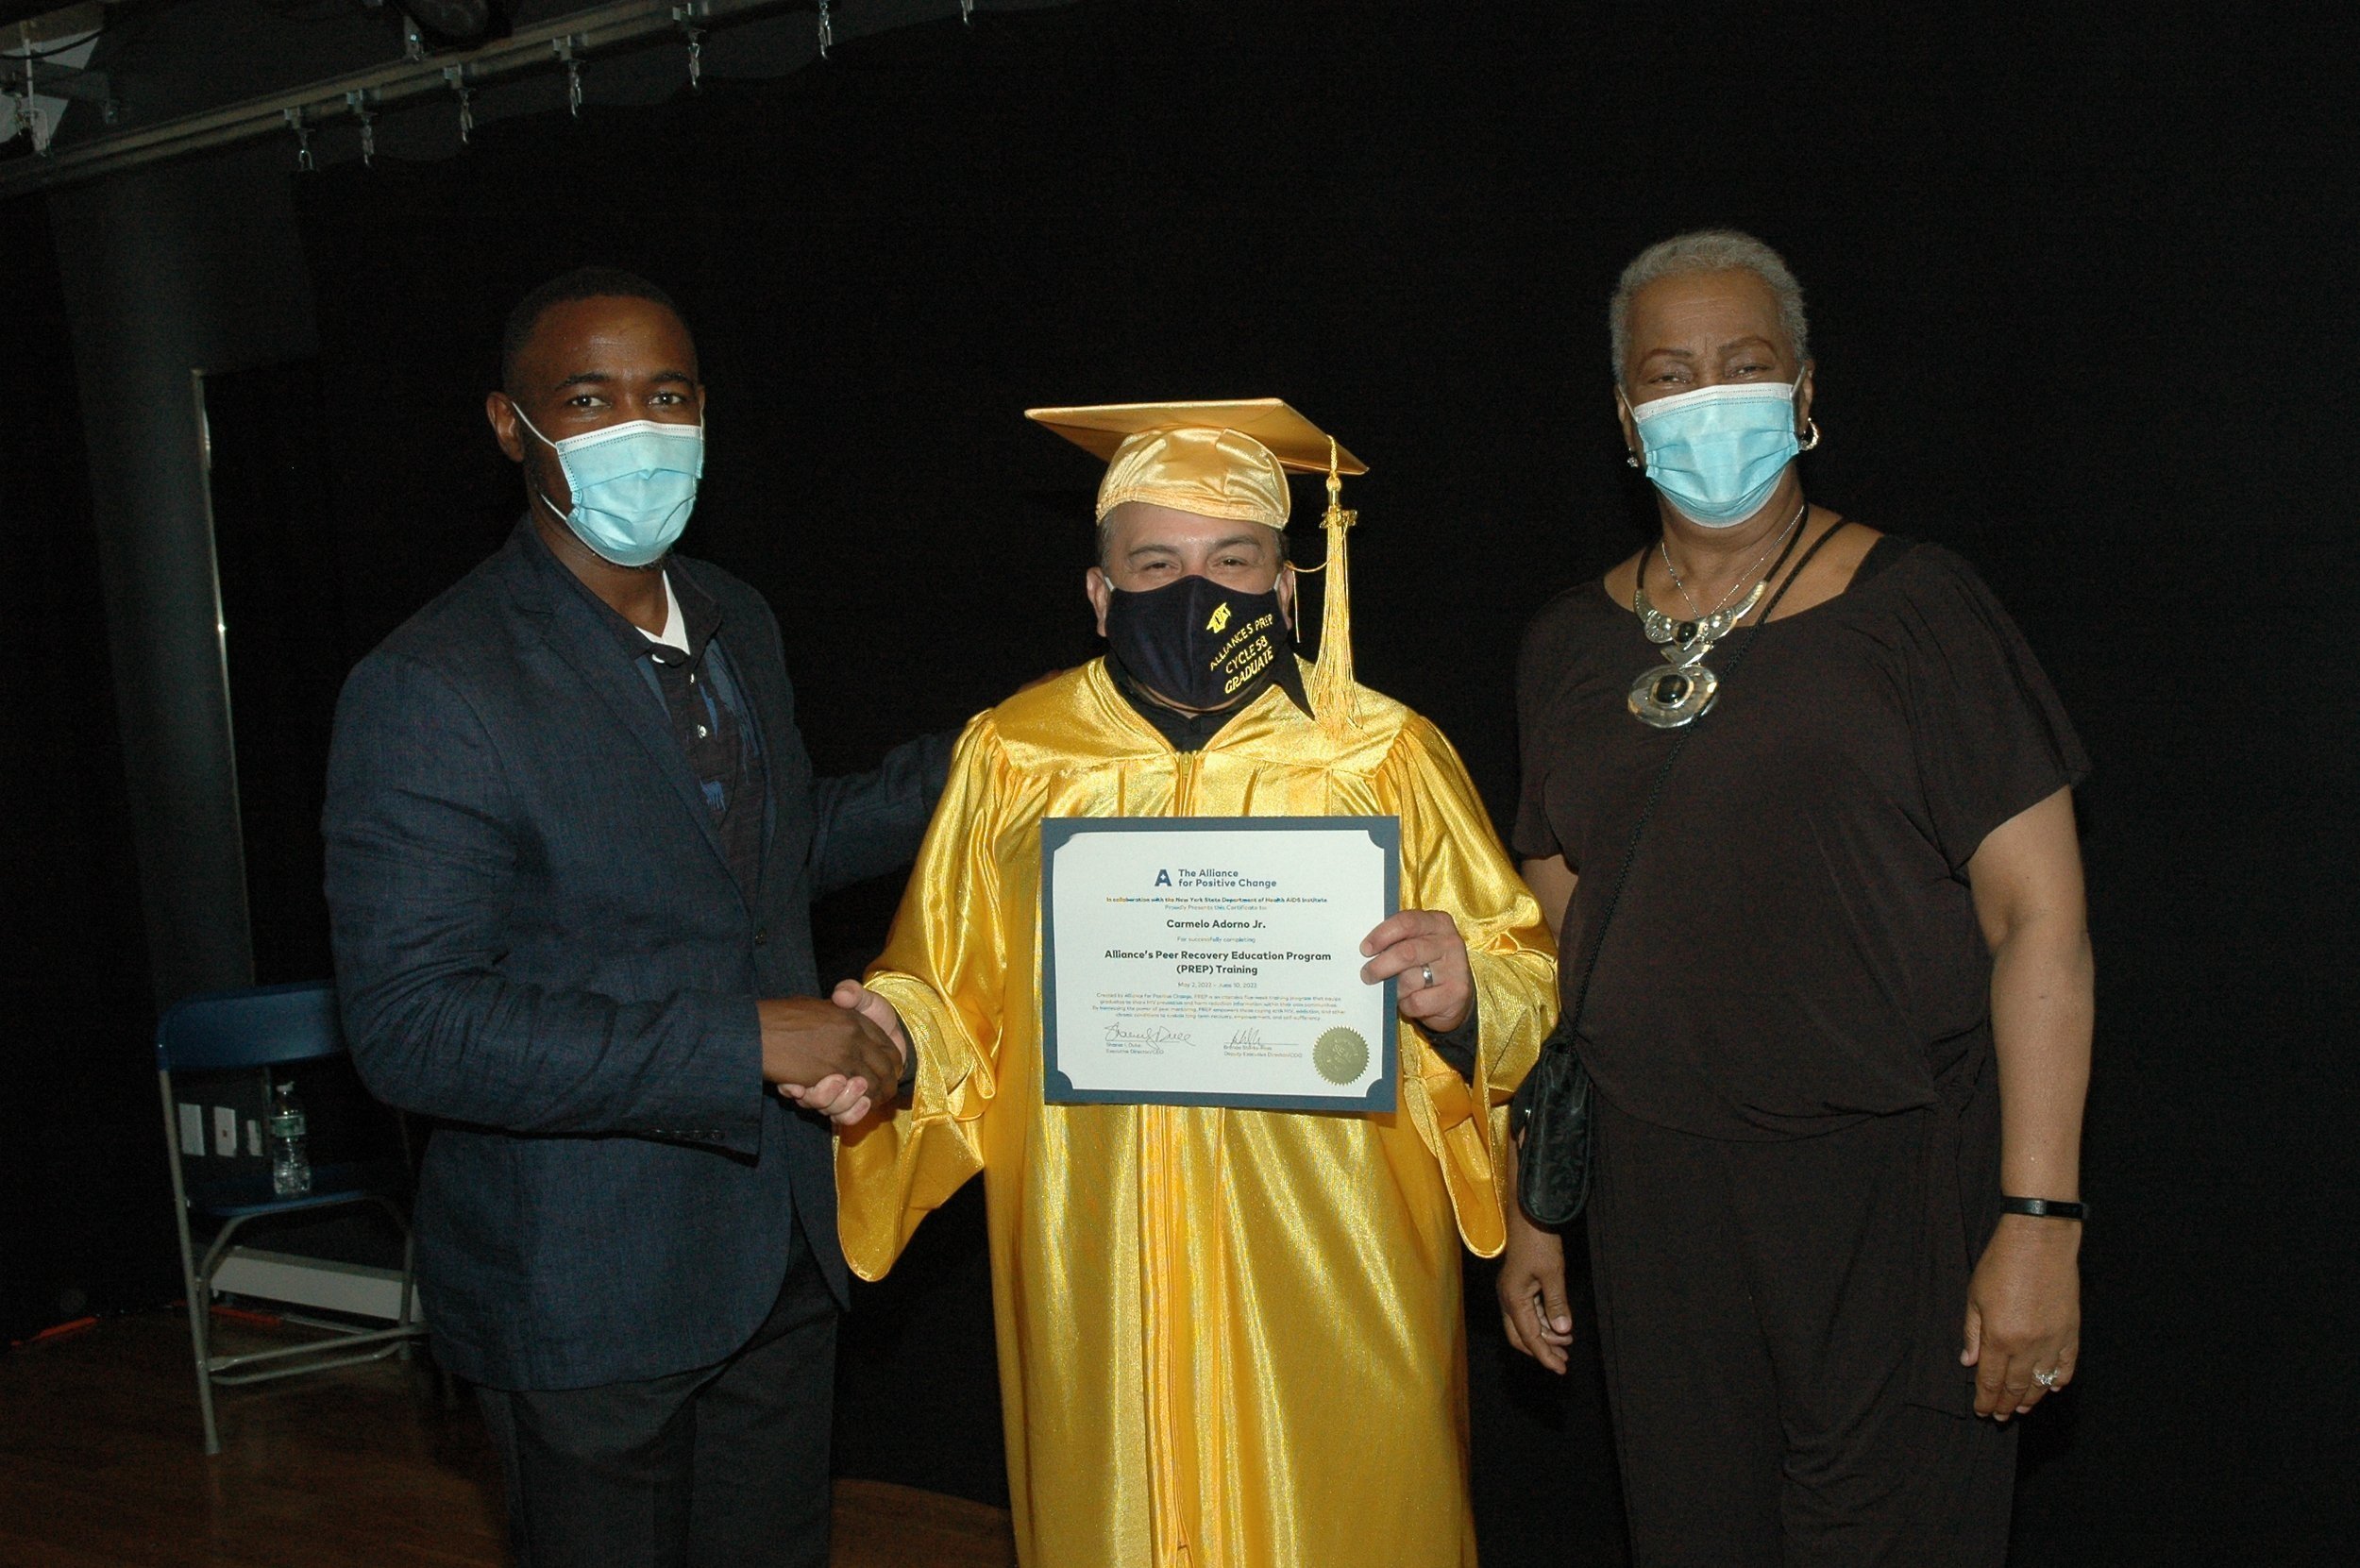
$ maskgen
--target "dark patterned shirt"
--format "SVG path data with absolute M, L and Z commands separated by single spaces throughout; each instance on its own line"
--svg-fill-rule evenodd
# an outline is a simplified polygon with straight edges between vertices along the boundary
M 767 781 L 758 733 L 745 715 L 741 691 L 729 665 L 719 605 L 685 573 L 667 566 L 665 573 L 687 647 L 684 650 L 655 640 L 584 588 L 585 595 L 602 612 L 621 649 L 639 666 L 700 784 L 732 874 L 750 900 L 761 873 Z

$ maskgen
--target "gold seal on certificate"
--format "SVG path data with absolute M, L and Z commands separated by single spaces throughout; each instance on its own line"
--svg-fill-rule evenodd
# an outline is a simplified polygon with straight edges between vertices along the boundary
M 1321 1036 L 1314 1048 L 1313 1062 L 1322 1076 L 1332 1083 L 1346 1084 L 1356 1082 L 1365 1071 L 1370 1058 L 1367 1041 L 1355 1030 L 1340 1027 L 1328 1030 Z
M 1054 1104 L 1136 1103 L 1388 1113 L 1396 1107 L 1395 986 L 1362 982 L 1360 941 L 1398 908 L 1400 820 L 1391 817 L 1323 818 L 1061 818 L 1042 822 L 1042 1033 L 1046 1099 Z

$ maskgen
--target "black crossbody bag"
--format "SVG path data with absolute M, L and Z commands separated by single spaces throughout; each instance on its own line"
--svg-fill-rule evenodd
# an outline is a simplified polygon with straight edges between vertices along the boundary
M 1527 1216 L 1540 1224 L 1559 1228 L 1578 1217 L 1586 1205 L 1592 1180 L 1593 1084 L 1577 1047 L 1579 1024 L 1598 962 L 1644 833 L 1656 810 L 1668 777 L 1711 710 L 1685 725 L 1658 768 L 1606 902 L 1573 1002 L 1543 1043 L 1535 1065 L 1511 1100 L 1511 1120 L 1522 1125 L 1517 1198 Z M 1803 556 L 1756 624 L 1755 635 L 1734 650 L 1719 674 L 1724 683 L 1732 679 L 1780 601 L 1821 548 L 1848 523 L 1840 518 Z

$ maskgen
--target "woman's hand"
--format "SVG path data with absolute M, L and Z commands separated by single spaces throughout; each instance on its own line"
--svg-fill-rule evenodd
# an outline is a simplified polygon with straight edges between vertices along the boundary
M 1446 1034 L 1465 1021 L 1475 998 L 1468 950 L 1454 919 L 1441 911 L 1411 909 L 1398 913 L 1376 927 L 1362 943 L 1362 953 L 1370 959 L 1360 973 L 1364 984 L 1397 979 L 1397 1010 L 1403 1018 L 1435 1034 Z
M 1497 1289 L 1509 1342 L 1560 1376 L 1567 1371 L 1573 1322 L 1567 1298 L 1562 1238 L 1530 1221 L 1513 1195 L 1516 1188 L 1514 1152 L 1511 1148 L 1508 1175 L 1509 1198 L 1506 1241 Z
M 2001 1191 L 2071 1201 L 2079 1198 L 2081 1121 L 2090 1075 L 2094 985 L 2080 855 L 2070 790 L 2061 789 L 1993 830 L 1967 865 L 1976 910 L 1992 953 L 1991 1013 L 2001 1114 Z M 2004 1422 L 2071 1381 L 2079 1356 L 2079 1222 L 2009 1214 L 2001 1218 L 1970 1283 L 1961 1362 L 1977 1368 L 1977 1412 Z
M 1977 1368 L 1976 1413 L 2004 1423 L 2071 1382 L 2078 1362 L 2080 1327 L 2078 1256 L 2082 1224 L 2050 1218 L 2003 1215 L 1970 1281 L 1961 1363 Z

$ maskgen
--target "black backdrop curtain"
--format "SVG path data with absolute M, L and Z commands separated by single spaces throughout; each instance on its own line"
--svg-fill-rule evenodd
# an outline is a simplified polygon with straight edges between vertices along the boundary
M 639 269 L 677 294 L 698 336 L 712 401 L 709 478 L 686 545 L 764 588 L 783 621 L 811 747 L 823 767 L 850 767 L 1094 651 L 1082 599 L 1093 465 L 1019 416 L 1028 403 L 1283 395 L 1370 459 L 1353 562 L 1361 676 L 1440 721 L 1503 817 L 1514 803 L 1510 673 L 1519 629 L 1542 599 L 1636 546 L 1651 513 L 1612 430 L 1601 307 L 1617 267 L 1645 242 L 1706 222 L 1749 228 L 1784 250 L 1811 294 L 1824 447 L 1807 462 L 1813 497 L 1887 528 L 1945 542 L 1981 565 L 2045 657 L 2099 765 L 2082 801 L 2101 976 L 2100 1075 L 2089 1138 L 2088 1351 L 2083 1383 L 2029 1431 L 2017 1562 L 2254 1560 L 2323 1553 L 2352 1458 L 2353 1253 L 2340 1201 L 2355 1175 L 2351 1016 L 2352 700 L 2317 658 L 2354 630 L 2348 372 L 2355 339 L 2352 127 L 2340 51 L 2229 18 L 2200 32 L 2135 8 L 1996 30 L 1903 9 L 1865 29 L 1783 8 L 1101 3 L 884 35 L 784 82 L 709 85 L 665 107 L 497 124 L 448 163 L 339 169 L 302 180 L 347 646 L 363 649 L 494 547 L 521 502 L 480 414 L 505 309 L 544 276 L 593 260 Z M 972 1210 L 941 1225 L 848 1341 L 846 1466 L 985 1496 L 999 1488 Z M 1489 1562 L 1614 1560 L 1613 1483 L 1593 1382 L 1554 1383 L 1513 1363 L 1477 1266 L 1469 1272 L 1478 1493 Z M 872 952 L 895 889 L 872 887 L 823 910 L 834 969 Z
M 1 356 L 19 393 L 0 420 L 0 580 L 8 589 L 0 627 L 0 1341 L 14 1340 L 102 1307 L 167 1299 L 177 1280 L 151 1046 L 155 1019 L 106 619 L 71 340 L 45 210 L 28 201 L 9 205 L 0 245 Z

